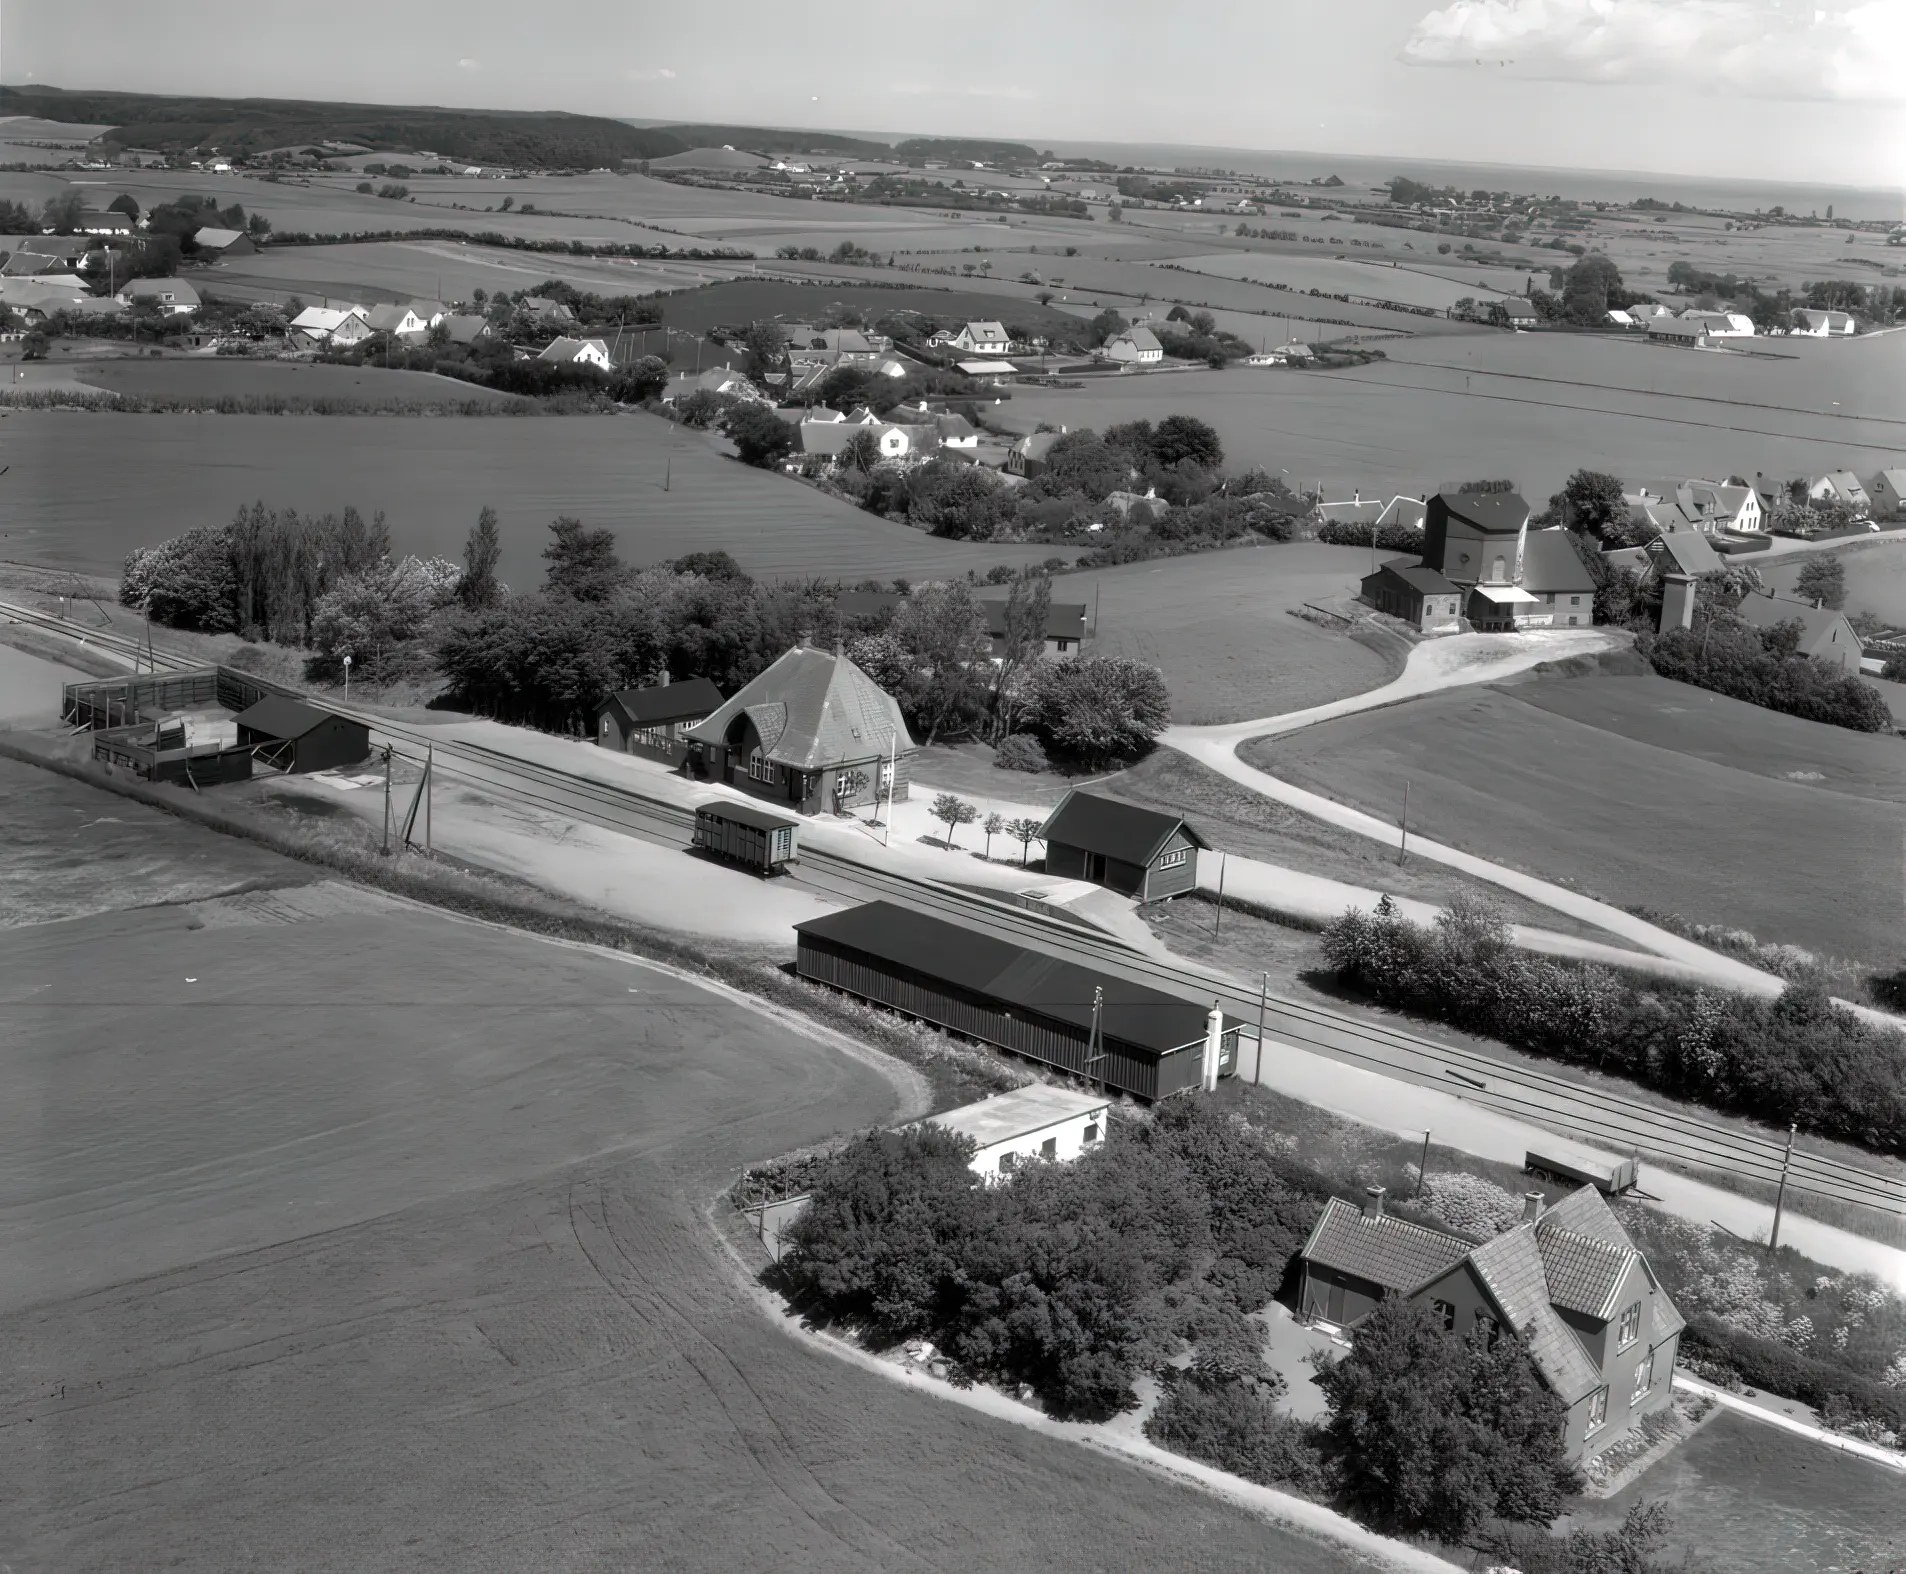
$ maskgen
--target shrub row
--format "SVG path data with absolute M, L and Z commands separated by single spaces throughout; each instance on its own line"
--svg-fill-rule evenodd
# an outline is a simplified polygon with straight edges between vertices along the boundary
M 1511 947 L 1501 917 L 1481 902 L 1458 900 L 1431 927 L 1414 924 L 1383 903 L 1374 914 L 1351 910 L 1324 930 L 1324 955 L 1342 983 L 1383 1003 L 1551 1057 L 1604 1069 L 1680 1098 L 1838 1138 L 1878 1152 L 1906 1153 L 1906 1042 L 1897 1031 L 1867 1023 L 1811 983 L 1790 984 L 1777 999 L 1767 1000 L 1652 978 L 1643 982 L 1601 966 L 1530 956 Z
M 1718 617 L 1698 635 L 1691 630 L 1672 630 L 1654 643 L 1650 658 L 1657 673 L 1784 713 L 1864 732 L 1876 732 L 1892 728 L 1891 711 L 1877 690 L 1835 665 L 1798 651 L 1799 621 L 1786 621 L 1762 631 L 1735 617 Z
M 1906 1433 L 1906 1390 L 1891 1387 L 1793 1349 L 1785 1344 L 1740 1330 L 1709 1312 L 1697 1311 L 1690 1316 L 1682 1342 L 1683 1356 L 1708 1368 L 1734 1373 L 1744 1384 L 1806 1403 L 1832 1414 L 1836 1412 L 1875 1422 L 1897 1433 Z

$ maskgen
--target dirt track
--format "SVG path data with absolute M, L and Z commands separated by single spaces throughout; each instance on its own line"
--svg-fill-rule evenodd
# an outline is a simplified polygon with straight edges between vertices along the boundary
M 896 1093 L 880 1073 L 725 1000 L 652 971 L 314 887 L 0 931 L 0 1371 L 0 1562 L 15 1569 L 990 1569 L 994 1567 L 1347 1570 L 1351 1561 L 1195 1492 L 1048 1438 L 904 1390 L 783 1336 L 752 1307 L 699 1211 L 740 1162 L 892 1115 Z

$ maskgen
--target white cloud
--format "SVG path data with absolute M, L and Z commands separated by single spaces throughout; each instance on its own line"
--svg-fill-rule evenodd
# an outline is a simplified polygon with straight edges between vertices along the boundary
M 1418 21 L 1400 56 L 1409 65 L 1483 67 L 1539 79 L 1615 83 L 1672 83 L 1771 98 L 1865 101 L 1906 101 L 1906 6 L 1895 0 L 1848 4 L 1843 0 L 1809 0 L 1455 0 Z
M 475 71 L 480 70 L 480 63 L 477 59 L 470 57 L 463 57 L 458 60 L 457 64 L 459 69 L 466 71 Z
M 674 80 L 677 75 L 675 70 L 665 67 L 631 68 L 623 73 L 628 81 L 641 82 L 664 80 Z

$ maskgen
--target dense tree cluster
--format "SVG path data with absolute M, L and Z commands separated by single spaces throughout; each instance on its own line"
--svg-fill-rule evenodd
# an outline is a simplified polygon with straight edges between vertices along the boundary
M 1674 1097 L 1780 1124 L 1789 1122 L 1881 1153 L 1906 1153 L 1906 1044 L 1898 1032 L 1863 1021 L 1813 984 L 1792 984 L 1771 1001 L 1659 979 L 1641 982 L 1599 965 L 1535 956 L 1512 947 L 1500 915 L 1478 903 L 1459 898 L 1430 926 L 1418 925 L 1383 905 L 1373 914 L 1352 909 L 1326 929 L 1322 942 L 1328 963 L 1343 984 L 1384 1004 L 1559 1059 L 1621 1075 Z
M 1803 630 L 1798 620 L 1784 621 L 1764 630 L 1722 613 L 1698 630 L 1671 629 L 1654 642 L 1649 659 L 1659 674 L 1785 713 L 1864 732 L 1888 731 L 1894 723 L 1884 697 L 1858 676 L 1797 649 Z

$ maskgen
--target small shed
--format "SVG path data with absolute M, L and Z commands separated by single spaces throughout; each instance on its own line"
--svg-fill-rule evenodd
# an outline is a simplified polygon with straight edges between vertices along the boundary
M 798 855 L 798 823 L 750 804 L 720 801 L 697 807 L 692 845 L 717 857 L 746 866 L 764 876 L 781 872 Z
M 239 744 L 254 747 L 259 761 L 290 773 L 305 773 L 361 763 L 370 753 L 368 725 L 289 697 L 272 695 L 259 700 L 235 717 Z
M 1462 589 L 1416 558 L 1402 557 L 1385 561 L 1376 572 L 1363 577 L 1360 584 L 1361 599 L 1378 610 L 1400 619 L 1426 633 L 1454 631 L 1460 627 Z
M 1046 872 L 1055 876 L 1088 881 L 1146 902 L 1195 890 L 1197 881 L 1197 853 L 1210 845 L 1180 817 L 1074 789 L 1068 793 L 1042 827 L 1040 835 L 1047 847 Z
M 687 750 L 684 732 L 719 709 L 725 698 L 708 678 L 694 678 L 680 682 L 614 692 L 605 700 L 599 713 L 597 741 L 604 748 L 666 760 L 670 765 L 681 765 Z
M 975 1173 L 988 1179 L 1008 1175 L 1025 1162 L 1040 1160 L 1063 1162 L 1072 1161 L 1105 1139 L 1110 1102 L 1103 1093 L 1082 1092 L 1042 1083 L 1035 1083 L 930 1117 L 930 1123 L 972 1139 L 977 1147 L 970 1164 Z

